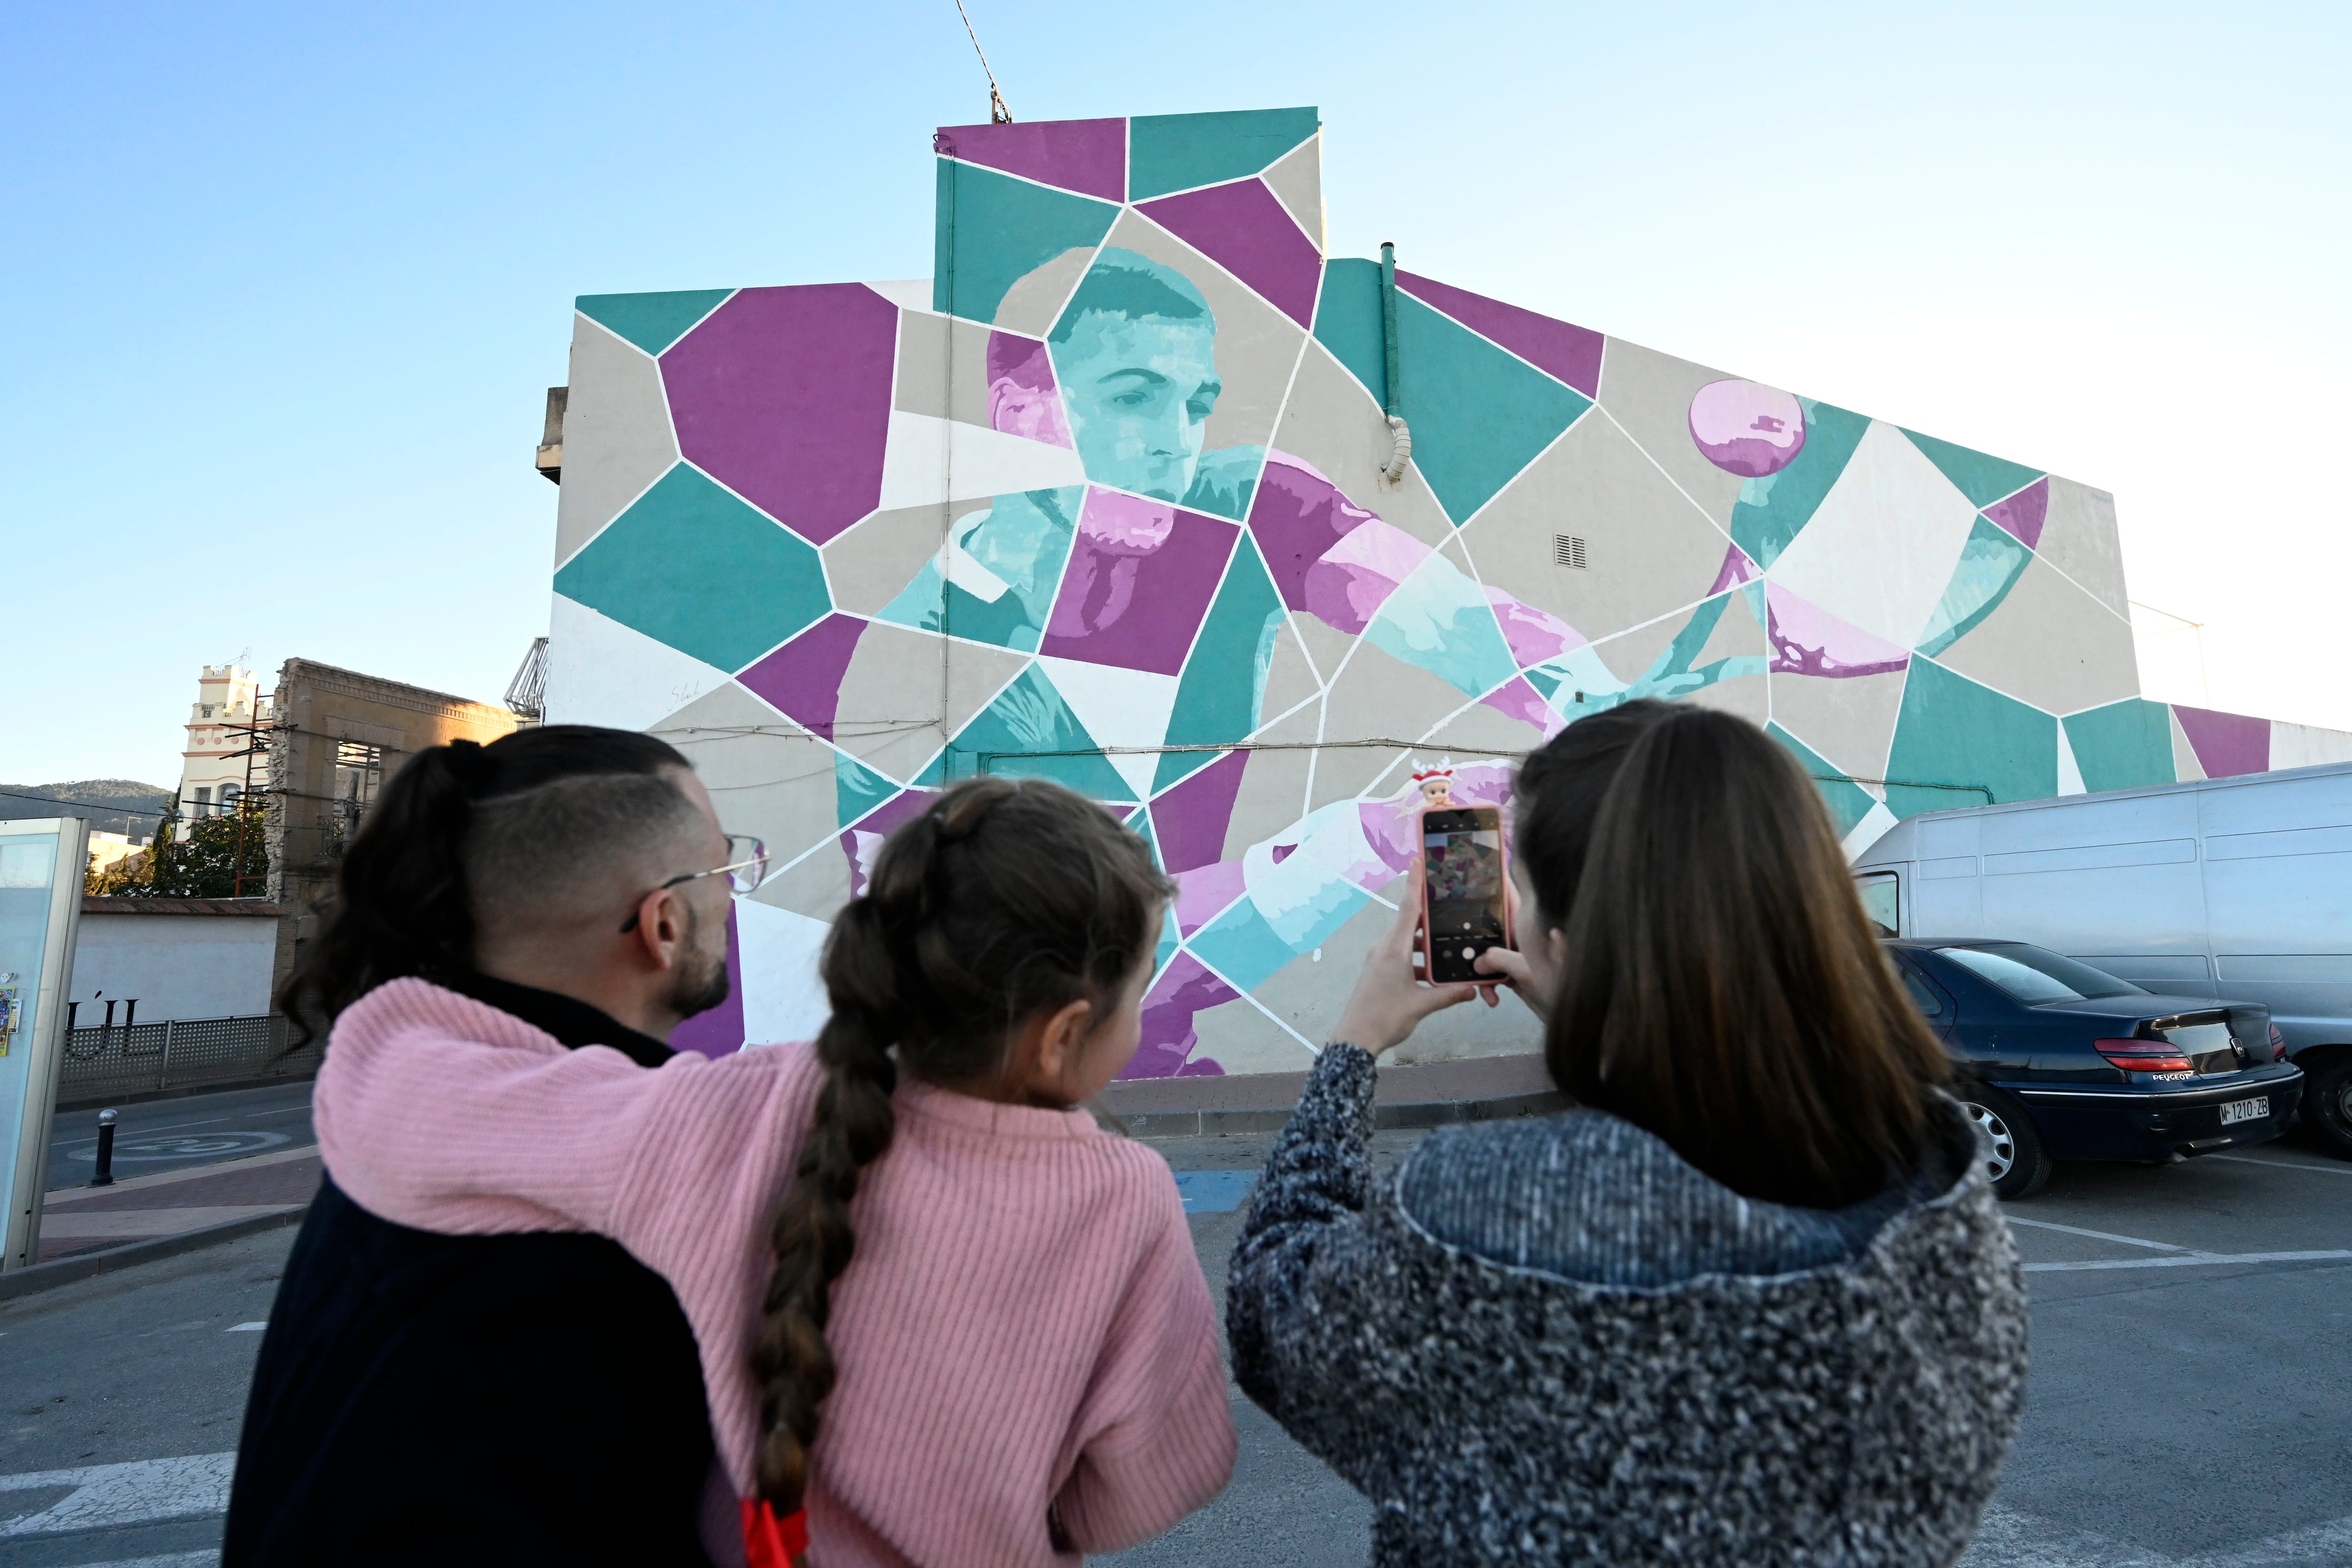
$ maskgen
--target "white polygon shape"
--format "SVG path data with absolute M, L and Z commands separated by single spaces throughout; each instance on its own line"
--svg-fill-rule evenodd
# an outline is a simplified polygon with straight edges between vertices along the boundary
M 933 281 L 927 278 L 866 282 L 865 286 L 900 308 L 929 312 L 933 309 Z
M 1082 485 L 1086 478 L 1078 454 L 1068 448 L 930 415 L 891 412 L 878 508 L 889 509 Z
M 1834 616 L 1906 649 L 1914 647 L 1948 584 L 1976 518 L 1976 507 L 1891 423 L 1873 422 L 1829 494 L 1766 575 Z
M 1887 806 L 1881 802 L 1874 804 L 1849 832 L 1843 841 L 1842 848 L 1849 862 L 1856 859 L 1898 821 Z
M 745 898 L 735 904 L 746 1045 L 777 1044 L 813 1040 L 829 1017 L 829 999 L 817 970 L 818 957 L 830 926 L 825 921 Z
M 626 729 L 643 729 L 729 682 L 729 674 L 559 593 L 552 596 L 545 700 L 547 723 L 583 723 Z
M 1103 747 L 1155 747 L 1164 745 L 1179 684 L 1177 676 L 1063 658 L 1042 656 L 1036 661 L 1089 736 Z M 1138 800 L 1148 799 L 1160 758 L 1157 755 L 1111 755 L 1105 758 L 1136 789 Z
M 2057 793 L 2061 796 L 2086 793 L 2086 787 L 2080 771 L 2078 762 L 2073 751 L 2065 725 L 2062 722 L 2057 723 Z
M 2352 733 L 2273 720 L 2271 726 L 2269 765 L 2274 770 L 2352 760 Z

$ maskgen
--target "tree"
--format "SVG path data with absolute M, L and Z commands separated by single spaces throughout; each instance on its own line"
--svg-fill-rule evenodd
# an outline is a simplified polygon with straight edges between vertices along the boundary
M 266 888 L 268 870 L 261 801 L 241 799 L 233 814 L 201 819 L 186 825 L 183 838 L 174 813 L 163 819 L 150 850 L 86 879 L 86 892 L 110 896 L 228 898 L 241 895 L 257 896 Z

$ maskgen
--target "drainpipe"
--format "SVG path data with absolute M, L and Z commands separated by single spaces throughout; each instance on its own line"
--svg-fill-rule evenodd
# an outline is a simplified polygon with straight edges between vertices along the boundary
M 1385 415 L 1392 438 L 1392 455 L 1380 475 L 1383 484 L 1391 487 L 1401 483 L 1412 452 L 1412 437 L 1402 410 L 1402 406 L 1394 250 L 1392 243 L 1382 242 L 1381 269 L 1381 313 L 1384 345 Z

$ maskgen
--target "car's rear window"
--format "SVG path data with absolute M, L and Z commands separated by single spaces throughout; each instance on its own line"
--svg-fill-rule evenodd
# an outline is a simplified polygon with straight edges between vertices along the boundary
M 2140 994 L 2140 988 L 2095 967 L 2040 947 L 2020 943 L 1984 946 L 1952 946 L 1937 949 L 1941 955 L 1987 980 L 2015 999 L 2028 1004 Z

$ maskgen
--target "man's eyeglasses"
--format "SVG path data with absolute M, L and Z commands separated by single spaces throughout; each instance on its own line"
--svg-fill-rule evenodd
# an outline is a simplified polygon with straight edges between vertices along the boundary
M 651 892 L 659 892 L 706 877 L 726 875 L 735 896 L 749 895 L 765 881 L 770 872 L 769 853 L 763 841 L 752 836 L 730 834 L 727 838 L 730 862 L 704 871 L 685 873 L 668 880 Z M 635 930 L 640 922 L 638 913 L 634 910 L 620 930 L 623 935 Z M 638 902 L 640 909 L 644 901 L 642 896 Z

